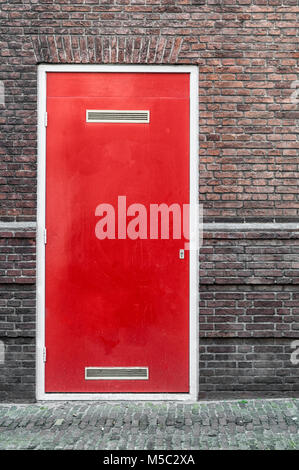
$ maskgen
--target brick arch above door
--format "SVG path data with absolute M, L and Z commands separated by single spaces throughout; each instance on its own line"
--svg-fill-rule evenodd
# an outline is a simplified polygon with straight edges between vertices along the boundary
M 189 47 L 184 36 L 160 36 L 156 35 L 140 36 L 112 36 L 108 35 L 98 36 L 88 35 L 84 36 L 70 35 L 41 35 L 32 37 L 32 43 L 37 63 L 86 63 L 94 63 L 103 64 L 107 63 L 128 64 L 144 64 L 148 63 L 163 64 L 172 64 L 185 62 L 183 54 L 184 49 L 189 50 Z

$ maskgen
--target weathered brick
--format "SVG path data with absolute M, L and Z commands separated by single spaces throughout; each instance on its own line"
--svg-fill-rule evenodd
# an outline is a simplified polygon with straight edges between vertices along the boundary
M 75 0 L 71 5 L 62 1 L 54 3 L 1 2 L 2 33 L 0 44 L 0 78 L 5 84 L 5 105 L 0 104 L 0 202 L 0 222 L 36 221 L 37 121 L 37 63 L 101 64 L 105 63 L 164 64 L 191 64 L 199 67 L 200 163 L 199 198 L 204 207 L 204 216 L 211 222 L 297 222 L 299 212 L 298 111 L 292 99 L 297 96 L 296 82 L 298 74 L 297 29 L 296 16 L 298 9 L 297 0 L 285 0 L 282 7 L 280 0 L 244 0 L 223 5 L 203 0 L 176 3 L 168 2 L 116 0 L 99 4 L 98 0 L 90 0 L 84 4 Z M 236 349 L 229 354 L 246 354 L 247 346 L 252 351 L 261 339 L 265 352 L 255 349 L 261 357 L 273 347 L 273 337 L 280 347 L 298 336 L 299 313 L 298 232 L 275 231 L 210 232 L 205 234 L 205 243 L 201 251 L 200 289 L 201 293 L 200 318 L 201 341 L 226 342 L 224 347 Z M 8 349 L 16 352 L 18 358 L 26 360 L 26 348 L 32 347 L 35 327 L 32 308 L 35 296 L 35 233 L 31 230 L 3 230 L 0 235 L 0 337 L 5 339 Z M 273 369 L 273 376 L 258 381 L 241 375 L 244 368 L 252 369 L 252 359 L 236 362 L 242 380 L 238 383 L 234 374 L 223 380 L 222 393 L 258 391 L 283 393 L 295 390 L 295 385 L 288 381 L 293 370 L 287 362 L 286 369 Z M 0 399 L 34 397 L 33 368 L 23 377 L 20 369 L 11 363 L 4 376 L 19 380 L 16 388 L 9 383 L 3 393 L 0 385 Z M 221 388 L 221 375 L 213 382 L 205 382 L 206 391 L 215 392 Z M 201 368 L 206 377 L 214 372 L 202 361 Z M 285 373 L 285 381 L 275 380 L 274 374 Z M 16 368 L 18 375 L 10 374 Z

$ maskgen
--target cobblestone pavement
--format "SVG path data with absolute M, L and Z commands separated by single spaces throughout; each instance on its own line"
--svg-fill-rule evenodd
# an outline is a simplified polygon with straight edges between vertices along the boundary
M 0 404 L 0 449 L 109 449 L 180 450 L 214 449 L 299 449 L 299 435 L 298 431 L 299 413 L 299 399 L 257 399 L 248 400 L 187 403 L 159 402 L 41 402 L 34 404 Z

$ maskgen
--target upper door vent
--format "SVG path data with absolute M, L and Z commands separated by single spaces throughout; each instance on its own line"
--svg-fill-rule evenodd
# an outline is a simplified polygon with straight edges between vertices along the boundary
M 86 110 L 86 122 L 92 122 L 115 123 L 149 123 L 150 116 L 150 112 L 147 110 Z

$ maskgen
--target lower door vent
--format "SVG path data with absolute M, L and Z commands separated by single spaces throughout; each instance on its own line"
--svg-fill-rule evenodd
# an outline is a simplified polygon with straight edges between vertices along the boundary
M 137 380 L 139 379 L 148 380 L 149 376 L 148 371 L 148 367 L 85 367 L 85 380 Z

